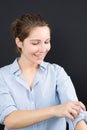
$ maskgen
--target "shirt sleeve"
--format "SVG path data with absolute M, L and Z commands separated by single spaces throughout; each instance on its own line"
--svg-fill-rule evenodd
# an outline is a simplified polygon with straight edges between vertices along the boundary
M 78 97 L 77 97 L 75 89 L 70 77 L 71 76 L 68 76 L 64 69 L 61 67 L 57 69 L 59 70 L 55 71 L 57 72 L 56 77 L 57 87 L 57 91 L 58 93 L 60 98 L 60 102 L 63 103 L 70 101 L 77 101 L 78 99 Z
M 79 116 L 76 117 L 73 122 L 69 119 L 66 119 L 69 124 L 69 128 L 70 130 L 74 130 L 76 125 L 78 121 L 83 120 L 87 123 L 87 111 L 82 111 L 82 109 L 79 115 Z
M 12 112 L 16 110 L 17 110 L 16 106 L 12 97 L 9 89 L 6 85 L 5 81 L 4 80 L 2 77 L 1 72 L 0 73 L 0 124 L 3 124 L 4 118 Z
M 77 97 L 75 89 L 70 77 L 69 77 L 63 68 L 58 68 L 57 72 L 56 70 L 57 74 L 57 91 L 59 95 L 60 101 L 62 103 L 64 103 L 70 101 L 78 101 L 78 97 Z M 78 121 L 83 120 L 87 121 L 86 120 L 84 112 L 81 111 L 79 115 L 80 116 L 76 116 L 78 117 L 73 121 L 68 120 L 70 119 L 67 120 L 69 124 L 70 130 L 74 130 L 75 127 Z

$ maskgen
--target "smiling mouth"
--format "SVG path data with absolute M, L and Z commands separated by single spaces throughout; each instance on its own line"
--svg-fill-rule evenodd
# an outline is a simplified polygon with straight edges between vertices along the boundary
M 46 52 L 45 54 L 34 54 L 35 57 L 40 60 L 44 59 L 45 55 L 46 57 Z

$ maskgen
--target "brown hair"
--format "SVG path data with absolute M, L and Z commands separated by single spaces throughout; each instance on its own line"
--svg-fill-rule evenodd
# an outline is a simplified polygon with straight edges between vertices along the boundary
M 17 36 L 22 42 L 23 42 L 25 38 L 27 38 L 28 37 L 30 33 L 32 28 L 39 26 L 45 26 L 49 27 L 50 30 L 50 26 L 49 25 L 44 19 L 41 15 L 37 14 L 28 13 L 30 14 L 25 14 L 21 16 L 21 17 L 17 19 L 13 22 L 12 22 L 11 26 L 11 30 L 13 35 L 14 40 Z M 21 49 L 17 47 L 18 52 L 21 53 Z

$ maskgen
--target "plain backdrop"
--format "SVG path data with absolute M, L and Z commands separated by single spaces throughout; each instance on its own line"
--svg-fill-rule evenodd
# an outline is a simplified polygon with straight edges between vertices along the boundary
M 46 60 L 52 63 L 56 63 L 64 67 L 66 71 L 71 78 L 75 87 L 79 100 L 80 100 L 87 105 L 87 1 L 85 0 L 42 0 L 11 0 L 5 1 L 7 0 L 1 0 L 0 3 L 0 67 L 4 66 L 13 62 L 17 55 L 15 49 L 15 43 L 13 39 L 11 34 L 10 29 L 11 22 L 15 20 L 15 18 L 20 17 L 22 14 L 27 13 L 38 13 L 42 15 L 48 22 L 51 26 L 52 30 L 52 34 L 51 39 L 52 48 L 48 55 L 47 54 Z

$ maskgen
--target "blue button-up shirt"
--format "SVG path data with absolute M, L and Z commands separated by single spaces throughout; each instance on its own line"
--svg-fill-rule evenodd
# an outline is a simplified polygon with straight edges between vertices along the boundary
M 64 69 L 58 65 L 54 64 L 49 64 L 51 63 L 45 62 L 41 63 L 40 67 L 34 80 L 34 82 L 32 92 L 30 89 L 27 83 L 22 76 L 21 71 L 18 64 L 17 59 L 11 64 L 1 68 L 0 71 L 0 123 L 3 124 L 3 121 L 6 116 L 15 110 L 34 110 L 42 108 L 44 108 L 56 105 L 67 102 L 73 100 L 78 100 L 72 82 L 70 78 L 66 73 Z M 15 130 L 65 130 L 66 128 L 66 119 L 64 118 L 59 118 L 55 117 L 50 119 L 49 119 L 33 125 L 25 128 L 17 129 Z M 81 116 L 79 115 L 74 122 L 70 122 L 70 120 L 68 120 L 71 128 L 72 125 L 72 130 L 76 124 L 78 120 L 80 120 L 84 118 L 83 114 L 81 113 L 82 114 Z M 7 130 L 6 127 L 5 130 Z

